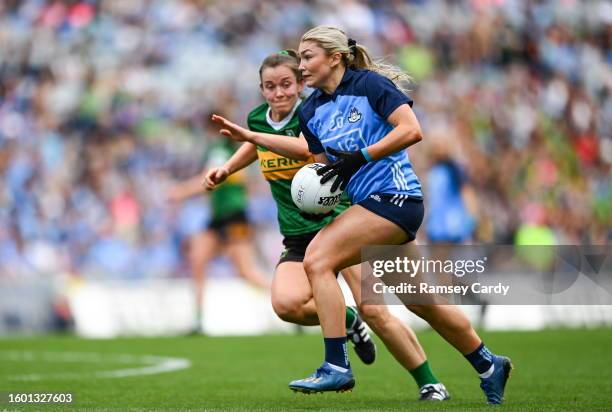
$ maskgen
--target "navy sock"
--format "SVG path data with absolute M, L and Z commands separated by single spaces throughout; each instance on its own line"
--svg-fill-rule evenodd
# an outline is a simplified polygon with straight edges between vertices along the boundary
M 349 365 L 347 347 L 347 337 L 340 337 L 338 338 L 324 338 L 325 350 L 325 361 L 331 364 L 348 369 Z
M 493 358 L 494 356 L 484 344 L 485 343 L 481 343 L 477 349 L 473 352 L 466 355 L 465 357 L 479 374 L 482 374 L 488 371 L 491 367 L 493 363 Z

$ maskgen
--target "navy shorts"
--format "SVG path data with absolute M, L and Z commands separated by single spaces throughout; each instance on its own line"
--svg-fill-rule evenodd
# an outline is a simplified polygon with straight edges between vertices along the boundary
M 422 223 L 424 216 L 424 207 L 422 198 L 415 198 L 404 195 L 382 194 L 372 194 L 357 204 L 378 215 L 394 223 L 403 229 L 408 236 L 407 242 L 413 241 L 416 237 L 417 232 Z

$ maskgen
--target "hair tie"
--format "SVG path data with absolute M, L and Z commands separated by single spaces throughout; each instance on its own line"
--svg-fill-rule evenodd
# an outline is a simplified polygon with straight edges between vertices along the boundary
M 350 51 L 353 56 L 356 56 L 356 47 L 357 43 L 354 39 L 350 38 L 348 40 L 348 47 Z
M 287 50 L 282 50 L 276 53 L 279 55 L 282 55 L 289 56 L 289 54 Z

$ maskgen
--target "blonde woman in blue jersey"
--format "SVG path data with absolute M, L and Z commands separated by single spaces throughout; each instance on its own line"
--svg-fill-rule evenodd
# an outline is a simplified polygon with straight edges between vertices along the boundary
M 413 241 L 424 215 L 420 182 L 412 169 L 406 149 L 422 139 L 421 127 L 411 108 L 412 101 L 397 84 L 410 78 L 394 67 L 373 62 L 366 49 L 347 37 L 343 31 L 335 27 L 319 26 L 305 33 L 299 45 L 300 67 L 306 85 L 316 89 L 303 104 L 299 113 L 301 130 L 316 161 L 329 164 L 320 170 L 323 182 L 334 179 L 333 188 L 345 189 L 353 205 L 319 232 L 309 245 L 304 260 L 304 265 L 312 290 L 325 342 L 325 362 L 312 376 L 289 383 L 291 389 L 308 393 L 351 389 L 355 383 L 348 359 L 344 326 L 344 299 L 334 273 L 361 262 L 361 248 L 370 245 L 397 245 Z M 478 373 L 488 402 L 495 405 L 502 402 L 506 382 L 512 366 L 508 358 L 492 354 L 477 335 L 464 313 L 453 305 L 409 305 L 409 309 L 429 323 L 439 334 L 464 355 Z
M 304 218 L 291 198 L 290 187 L 292 178 L 303 165 L 314 162 L 306 142 L 301 136 L 297 109 L 301 104 L 300 94 L 303 86 L 295 52 L 285 51 L 268 56 L 263 62 L 259 71 L 261 91 L 265 102 L 250 112 L 247 122 L 249 131 L 219 116 L 213 117 L 223 128 L 222 133 L 244 143 L 236 153 L 222 166 L 208 170 L 204 175 L 203 186 L 208 190 L 213 190 L 229 176 L 259 159 L 260 169 L 268 182 L 278 210 L 278 219 L 285 249 L 275 269 L 272 291 L 272 306 L 277 315 L 285 321 L 303 325 L 318 325 L 319 321 L 312 295 L 312 290 L 302 263 L 307 246 L 321 228 L 349 206 L 341 203 L 334 211 L 333 216 Z M 380 338 L 399 363 L 411 374 L 419 388 L 419 399 L 426 401 L 441 401 L 451 398 L 443 384 L 439 382 L 431 370 L 428 360 L 413 331 L 390 313 L 385 305 L 362 304 L 361 283 L 359 266 L 343 269 L 342 274 L 352 292 L 358 307 L 359 315 L 353 308 L 345 307 L 345 326 L 348 336 L 361 360 L 368 365 L 375 359 L 375 347 L 359 314 Z M 287 153 L 296 160 L 287 159 Z
M 335 178 L 332 188 L 346 189 L 353 206 L 319 232 L 307 249 L 304 266 L 312 287 L 325 342 L 325 361 L 312 377 L 291 382 L 290 387 L 298 390 L 325 391 L 349 388 L 355 384 L 346 352 L 346 339 L 342 326 L 343 296 L 333 274 L 361 261 L 361 248 L 369 245 L 402 244 L 414 240 L 424 215 L 421 187 L 412 167 L 405 149 L 422 140 L 420 125 L 411 108 L 413 101 L 396 85 L 408 76 L 394 67 L 374 63 L 363 46 L 348 38 L 341 29 L 321 25 L 304 34 L 299 45 L 300 66 L 306 85 L 317 89 L 303 104 L 300 114 L 301 129 L 316 160 L 329 165 L 319 170 L 323 183 Z M 490 404 L 501 403 L 511 364 L 509 358 L 494 355 L 486 348 L 461 311 L 456 306 L 432 306 L 413 308 L 452 344 L 463 353 L 480 375 L 482 388 Z

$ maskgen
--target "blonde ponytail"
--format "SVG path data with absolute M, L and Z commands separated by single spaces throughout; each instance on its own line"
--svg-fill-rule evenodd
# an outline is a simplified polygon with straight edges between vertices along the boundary
M 301 39 L 301 42 L 310 41 L 316 43 L 329 54 L 340 52 L 346 66 L 352 69 L 366 69 L 377 73 L 391 80 L 396 86 L 400 90 L 406 94 L 409 90 L 408 85 L 413 81 L 412 77 L 396 66 L 386 63 L 382 59 L 374 60 L 370 55 L 366 47 L 348 38 L 344 31 L 334 26 L 317 26 L 304 34 Z

